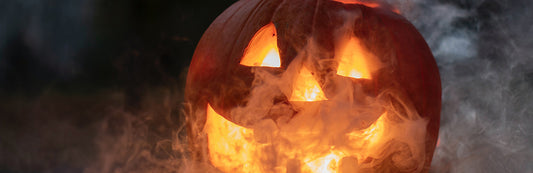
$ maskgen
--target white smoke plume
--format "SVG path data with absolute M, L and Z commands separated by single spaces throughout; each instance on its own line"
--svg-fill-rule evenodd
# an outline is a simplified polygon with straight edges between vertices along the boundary
M 486 0 L 464 1 L 443 1 L 429 0 L 425 1 L 414 0 L 391 2 L 400 7 L 400 11 L 416 26 L 423 35 L 430 46 L 439 66 L 443 89 L 441 122 L 438 145 L 433 158 L 431 172 L 533 172 L 533 167 L 530 163 L 533 158 L 533 127 L 533 114 L 531 94 L 533 90 L 533 68 L 529 64 L 533 63 L 533 58 L 530 49 L 533 43 L 530 34 L 533 23 L 527 16 L 532 16 L 530 11 L 532 4 L 528 1 L 500 1 Z
M 233 108 L 228 116 L 236 125 L 223 118 L 210 107 L 205 112 L 200 105 L 199 111 L 195 109 L 191 117 L 207 117 L 205 127 L 192 127 L 195 140 L 194 144 L 209 150 L 202 153 L 204 158 L 209 158 L 213 165 L 225 172 L 285 172 L 338 172 L 388 172 L 393 171 L 420 172 L 426 163 L 426 127 L 429 119 L 421 118 L 432 115 L 421 116 L 415 109 L 414 104 L 406 95 L 404 88 L 394 85 L 398 77 L 391 72 L 394 67 L 392 49 L 386 46 L 365 48 L 365 44 L 380 34 L 370 33 L 364 38 L 354 37 L 353 24 L 362 16 L 360 11 L 352 9 L 333 11 L 317 7 L 318 13 L 342 22 L 334 25 L 339 27 L 332 31 L 331 39 L 337 50 L 330 50 L 317 41 L 321 34 L 305 36 L 303 48 L 295 48 L 297 53 L 286 68 L 278 69 L 259 67 L 250 68 L 255 77 L 245 106 Z M 342 57 L 356 54 L 351 52 L 346 53 L 343 47 L 349 45 L 349 51 L 360 53 L 363 57 L 366 65 L 354 69 L 373 77 L 390 79 L 391 85 L 386 84 L 375 93 L 366 91 L 364 81 L 369 80 L 358 77 L 349 77 L 336 74 L 345 61 Z M 281 10 L 295 8 L 288 3 L 279 5 Z M 299 29 L 291 23 L 287 33 Z M 292 19 L 296 21 L 305 21 L 303 17 Z M 326 24 L 316 24 L 321 27 L 333 27 Z M 288 44 L 302 44 L 296 41 Z M 379 50 L 380 56 L 373 55 Z M 311 23 L 302 23 L 312 27 Z M 324 85 L 319 85 L 318 79 Z
M 532 172 L 533 168 L 529 162 L 533 157 L 533 142 L 532 138 L 533 132 L 533 112 L 531 106 L 533 101 L 530 97 L 533 89 L 533 68 L 528 65 L 532 63 L 533 58 L 529 49 L 533 43 L 529 33 L 533 22 L 529 18 L 531 3 L 524 1 L 516 1 L 512 2 L 484 0 L 476 1 L 414 1 L 388 1 L 394 6 L 398 7 L 402 14 L 415 25 L 423 35 L 430 46 L 439 66 L 443 89 L 441 124 L 438 145 L 433 158 L 431 172 Z
M 533 72 L 532 31 L 533 21 L 531 17 L 532 2 L 525 0 L 506 1 L 488 0 L 387 0 L 394 6 L 420 31 L 430 46 L 439 66 L 443 90 L 441 122 L 438 147 L 435 152 L 430 172 L 533 172 L 533 107 Z M 132 111 L 127 108 L 130 93 L 110 89 L 87 95 L 77 95 L 46 88 L 37 97 L 14 94 L 10 96 L 2 91 L 0 99 L 1 130 L 0 143 L 0 172 L 203 172 L 215 170 L 208 165 L 194 163 L 189 160 L 186 142 L 182 127 L 183 119 L 173 118 L 181 109 L 182 88 L 171 86 L 164 89 L 145 88 L 139 104 L 144 105 L 137 111 Z M 0 1 L 0 76 L 0 82 L 7 81 L 7 72 L 12 68 L 6 58 L 13 44 L 11 40 L 20 38 L 37 60 L 62 77 L 75 78 L 82 63 L 74 57 L 82 52 L 86 40 L 90 40 L 85 33 L 91 33 L 91 14 L 97 13 L 92 7 L 95 1 L 55 1 L 63 5 L 33 1 L 14 1 Z M 187 14 L 176 20 L 188 21 L 196 15 Z M 211 22 L 214 17 L 201 19 Z M 192 13 L 184 7 L 179 9 Z M 188 40 L 180 36 L 178 40 Z M 39 69 L 31 72 L 39 74 Z M 184 77 L 177 79 L 184 82 Z M 280 107 L 281 112 L 287 107 Z

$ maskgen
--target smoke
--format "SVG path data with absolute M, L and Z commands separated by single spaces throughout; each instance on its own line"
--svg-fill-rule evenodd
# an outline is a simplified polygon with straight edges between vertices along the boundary
M 533 60 L 530 48 L 533 42 L 529 35 L 533 22 L 525 16 L 530 16 L 532 4 L 527 1 L 494 1 L 490 0 L 470 1 L 420 1 L 414 0 L 403 6 L 404 2 L 398 2 L 402 12 L 421 32 L 430 46 L 439 66 L 443 89 L 443 97 L 439 143 L 433 159 L 431 172 L 532 172 L 533 168 L 529 163 L 533 158 L 533 145 L 532 134 L 533 112 L 531 95 L 533 88 L 533 68 L 529 65 Z
M 154 10 L 183 12 L 183 15 L 165 14 L 169 18 L 176 18 L 162 24 L 146 23 L 134 24 L 140 17 L 123 17 L 131 14 L 147 14 L 124 10 L 135 6 L 125 2 L 98 18 L 90 15 L 100 12 L 93 7 L 95 1 L 56 1 L 52 2 L 30 1 L 1 1 L 0 6 L 0 102 L 0 172 L 205 172 L 214 169 L 208 165 L 189 161 L 183 125 L 184 120 L 179 118 L 182 100 L 181 86 L 163 84 L 160 88 L 141 82 L 153 79 L 154 72 L 142 73 L 150 70 L 160 72 L 184 82 L 185 77 L 177 78 L 188 62 L 184 62 L 176 72 L 163 65 L 181 62 L 161 60 L 162 65 L 151 68 L 135 68 L 142 64 L 149 64 L 160 57 L 188 60 L 201 33 L 220 11 L 232 2 L 215 1 L 220 9 L 197 12 L 188 9 L 186 5 L 177 9 Z M 507 1 L 485 0 L 464 1 L 458 0 L 388 0 L 419 29 L 430 46 L 439 66 L 443 89 L 443 97 L 439 143 L 433 158 L 431 172 L 533 172 L 533 166 L 529 163 L 533 158 L 533 112 L 532 107 L 533 79 L 531 25 L 531 2 L 524 0 Z M 146 75 L 131 80 L 126 85 L 107 85 L 108 80 L 116 80 L 117 74 L 111 70 L 117 61 L 104 59 L 109 57 L 134 56 L 140 53 L 143 57 L 146 52 L 153 53 L 140 62 L 120 65 L 137 70 L 121 72 L 120 82 L 126 76 Z M 140 39 L 138 34 L 126 34 L 132 30 L 141 33 L 155 33 L 154 41 L 171 37 L 179 42 L 175 45 L 158 49 L 149 48 L 152 44 L 138 44 L 151 39 Z M 173 26 L 168 30 L 182 31 L 182 35 L 165 34 L 159 30 L 140 30 L 144 25 L 154 28 L 167 27 L 177 21 L 179 27 Z M 75 85 L 68 91 L 53 85 L 58 76 Z M 36 95 L 29 95 L 27 90 L 12 93 L 10 89 L 37 88 Z M 279 104 L 273 113 L 284 114 L 290 108 Z M 96 40 L 110 37 L 127 37 L 133 39 L 122 42 L 110 39 Z M 270 122 L 263 122 L 262 126 L 266 129 L 273 126 Z M 95 29 L 96 24 L 110 27 L 102 30 Z M 269 140 L 268 135 L 257 135 L 260 140 Z M 289 165 L 301 164 L 296 160 L 288 160 Z M 357 162 L 355 158 L 346 158 L 343 162 Z M 194 9 L 211 9 L 203 4 Z M 98 87 L 93 90 L 79 92 L 89 87 Z M 102 24 L 91 22 L 110 19 Z M 145 21 L 151 21 L 161 18 L 156 16 Z M 200 25 L 190 21 L 204 21 Z M 125 52 L 123 47 L 133 47 Z M 101 36 L 97 32 L 109 32 Z M 256 75 L 265 74 L 257 70 Z M 351 165 L 340 164 L 351 169 Z M 326 118 L 322 121 L 333 121 Z M 179 50 L 173 52 L 166 49 Z
M 224 172 L 390 172 L 398 171 L 411 172 L 421 172 L 428 163 L 426 147 L 431 140 L 425 130 L 428 125 L 430 115 L 418 115 L 426 112 L 417 112 L 415 103 L 407 95 L 407 88 L 399 87 L 399 79 L 406 78 L 411 79 L 395 72 L 404 70 L 394 65 L 394 50 L 387 43 L 400 44 L 389 38 L 381 39 L 382 32 L 368 32 L 362 28 L 363 34 L 356 32 L 353 27 L 359 20 L 365 20 L 363 27 L 377 28 L 372 19 L 363 18 L 364 12 L 358 8 L 335 10 L 315 6 L 317 15 L 328 16 L 321 20 L 329 20 L 338 22 L 312 24 L 309 15 L 288 17 L 284 10 L 290 11 L 298 7 L 290 3 L 281 3 L 272 21 L 280 26 L 279 33 L 292 33 L 300 29 L 309 27 L 317 33 L 330 32 L 332 34 L 303 34 L 303 42 L 293 41 L 296 36 L 289 34 L 278 36 L 279 40 L 284 40 L 291 45 L 304 45 L 293 49 L 297 52 L 286 68 L 277 69 L 261 67 L 250 68 L 255 77 L 252 83 L 250 94 L 246 99 L 246 105 L 233 108 L 229 111 L 221 111 L 208 107 L 197 106 L 199 110 L 193 110 L 191 117 L 206 117 L 204 130 L 192 131 L 194 144 L 199 146 L 204 159 L 208 158 L 214 166 Z M 380 79 L 387 82 L 379 83 L 380 88 L 375 90 L 367 89 L 376 86 L 368 78 Z M 226 100 L 222 96 L 230 91 L 224 90 L 212 100 Z M 355 58 L 365 57 L 359 62 L 350 62 Z M 266 25 L 257 32 L 262 32 L 271 25 Z M 225 115 L 220 115 L 216 112 L 231 112 Z M 387 42 L 374 45 L 376 40 Z M 278 16 L 287 17 L 282 20 L 276 20 Z M 192 85 L 191 90 L 202 90 Z M 413 85 L 430 85 L 425 83 L 416 83 Z M 227 120 L 221 116 L 228 116 L 231 122 Z M 202 127 L 192 127 L 189 129 L 202 129 Z M 204 52 L 204 47 L 199 46 L 199 50 Z M 253 40 L 246 51 L 254 44 Z M 256 34 L 255 38 L 264 34 Z M 417 46 L 417 42 L 409 42 Z
M 388 1 L 394 6 L 399 8 L 402 14 L 415 25 L 423 35 L 431 48 L 438 64 L 441 76 L 443 90 L 441 122 L 439 142 L 433 158 L 431 172 L 531 172 L 533 168 L 528 162 L 533 159 L 532 121 L 532 106 L 531 92 L 533 88 L 533 68 L 529 65 L 533 60 L 530 49 L 532 43 L 530 35 L 532 23 L 528 18 L 532 5 L 526 1 L 517 1 L 511 2 L 486 0 L 480 1 Z M 248 118 L 260 115 L 259 120 L 264 114 L 259 114 L 243 116 Z M 270 95 L 261 95 L 261 99 L 270 98 Z M 280 90 L 272 87 L 270 91 Z M 254 109 L 262 106 L 255 104 Z M 257 87 L 255 91 L 262 87 Z
M 405 101 L 396 91 L 387 90 L 375 98 L 366 95 L 358 84 L 353 87 L 337 87 L 326 101 L 300 102 L 287 101 L 275 102 L 280 98 L 288 98 L 295 93 L 294 87 L 295 83 L 304 81 L 294 79 L 303 74 L 299 69 L 314 61 L 316 57 L 304 57 L 305 51 L 313 51 L 318 49 L 310 44 L 289 66 L 285 72 L 277 76 L 264 69 L 255 69 L 255 81 L 247 106 L 235 108 L 231 113 L 232 119 L 240 124 L 247 124 L 254 132 L 247 138 L 240 139 L 252 144 L 259 141 L 261 148 L 247 156 L 253 158 L 266 158 L 252 164 L 262 165 L 261 168 L 248 168 L 255 170 L 269 171 L 284 169 L 323 171 L 329 170 L 326 165 L 334 165 L 333 170 L 352 172 L 357 171 L 384 171 L 377 167 L 395 152 L 394 159 L 390 164 L 394 164 L 398 169 L 413 171 L 422 169 L 424 161 L 424 143 L 425 131 L 414 130 L 426 127 L 427 121 L 421 119 Z M 350 79 L 330 74 L 324 74 L 332 87 L 337 85 L 344 86 L 349 86 L 353 85 Z M 388 107 L 398 101 L 403 106 L 397 107 Z M 222 169 L 236 169 L 243 165 L 235 165 L 235 167 L 223 167 Z M 237 157 L 233 162 L 244 162 Z M 225 157 L 232 158 L 233 156 L 220 153 Z M 236 144 L 234 148 L 241 148 L 241 144 Z M 236 138 L 233 134 L 228 138 Z M 217 145 L 225 142 L 217 141 Z M 211 135 L 225 135 L 223 134 L 207 134 Z M 289 162 L 286 158 L 293 158 Z M 418 141 L 423 143 L 417 143 L 412 141 Z M 308 62 L 302 61 L 306 58 Z M 322 88 L 326 90 L 333 88 Z M 252 147 L 248 145 L 247 150 Z M 272 117 L 276 117 L 273 122 Z
M 88 28 L 90 21 L 91 5 L 88 0 L 80 1 L 64 1 L 61 5 L 57 5 L 40 1 L 2 1 L 0 9 L 0 56 L 5 57 L 0 59 L 0 82 L 12 82 L 16 84 L 22 83 L 9 78 L 11 74 L 20 69 L 11 69 L 16 67 L 10 66 L 21 60 L 11 59 L 11 57 L 23 54 L 36 64 L 47 72 L 44 74 L 39 74 L 42 69 L 31 69 L 29 73 L 29 77 L 36 76 L 42 77 L 47 75 L 54 74 L 61 78 L 70 79 L 78 73 L 77 69 L 81 65 L 76 61 L 75 57 L 79 55 L 81 49 L 86 46 Z
M 187 25 L 197 28 L 210 23 L 212 19 L 203 19 L 204 15 L 192 15 L 188 18 L 182 18 L 187 10 L 178 10 L 186 7 L 175 5 L 176 1 L 145 2 L 152 6 L 147 7 L 140 2 L 87 0 L 83 1 L 26 1 L 9 0 L 0 2 L 0 172 L 180 172 L 182 161 L 187 154 L 182 147 L 173 145 L 184 138 L 180 116 L 186 68 L 196 44 L 189 39 L 201 36 L 201 31 L 192 32 L 175 29 Z M 205 8 L 214 14 L 224 9 Z M 153 15 L 143 23 L 140 19 L 144 15 Z M 146 30 L 137 29 L 149 25 L 145 22 L 151 22 Z M 170 9 L 159 8 L 160 4 Z M 135 16 L 139 10 L 143 15 Z M 158 27 L 153 25 L 165 23 Z

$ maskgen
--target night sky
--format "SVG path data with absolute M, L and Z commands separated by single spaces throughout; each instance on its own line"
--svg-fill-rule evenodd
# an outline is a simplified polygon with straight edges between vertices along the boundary
M 172 145 L 184 139 L 182 105 L 187 68 L 200 37 L 214 19 L 236 0 L 209 0 L 205 1 L 161 0 L 54 0 L 47 1 L 26 0 L 1 0 L 0 5 L 0 172 L 151 172 L 178 172 L 186 152 Z M 498 0 L 388 0 L 419 29 L 431 48 L 440 70 L 443 89 L 443 105 L 439 146 L 434 156 L 432 172 L 533 172 L 533 126 L 533 50 L 533 24 L 532 3 L 527 0 L 504 1 Z

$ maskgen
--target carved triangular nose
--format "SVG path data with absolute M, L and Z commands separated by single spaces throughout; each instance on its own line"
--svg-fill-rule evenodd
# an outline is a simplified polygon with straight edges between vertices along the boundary
M 297 75 L 297 76 L 293 82 L 292 89 L 291 97 L 290 97 L 289 101 L 307 101 L 305 102 L 317 101 L 328 100 L 325 96 L 323 91 L 319 84 L 311 72 L 304 66 L 303 66 Z

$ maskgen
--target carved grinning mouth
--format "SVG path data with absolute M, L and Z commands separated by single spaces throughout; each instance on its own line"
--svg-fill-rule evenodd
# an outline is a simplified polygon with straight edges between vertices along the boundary
M 260 26 L 253 20 L 243 35 L 235 36 L 236 48 L 226 52 L 225 42 L 208 42 L 211 46 L 198 46 L 198 55 L 202 63 L 195 64 L 189 89 L 194 93 L 192 100 L 199 100 L 194 117 L 200 117 L 194 122 L 203 128 L 196 139 L 192 138 L 199 145 L 207 143 L 202 152 L 212 165 L 224 172 L 322 172 L 386 172 L 397 171 L 418 172 L 425 169 L 424 165 L 429 164 L 426 153 L 430 155 L 433 149 L 426 149 L 433 141 L 427 142 L 426 130 L 430 121 L 422 110 L 420 98 L 427 99 L 424 93 L 437 94 L 435 90 L 415 90 L 428 85 L 415 67 L 418 55 L 406 46 L 412 43 L 413 39 L 406 39 L 408 44 L 403 43 L 397 32 L 391 32 L 382 25 L 397 22 L 400 18 L 385 22 L 380 16 L 398 15 L 378 10 L 374 11 L 360 4 L 343 1 L 344 5 L 338 2 L 324 1 L 320 7 L 316 4 L 312 19 L 293 12 L 295 6 L 284 0 L 275 13 L 290 14 L 283 18 L 276 14 L 269 20 L 261 20 L 264 24 Z M 226 66 L 209 66 L 212 61 L 226 64 Z M 322 18 L 331 19 L 330 23 L 315 23 Z M 305 3 L 301 9 L 312 7 L 313 3 Z M 300 19 L 312 23 L 299 26 Z M 424 63 L 433 68 L 437 67 L 428 60 Z M 423 58 L 432 58 L 424 54 L 427 48 L 422 50 Z M 234 65 L 224 61 L 228 59 L 238 64 Z M 210 33 L 208 40 L 213 41 L 215 37 Z M 419 91 L 424 96 L 415 97 Z M 290 19 L 298 19 L 295 24 Z

